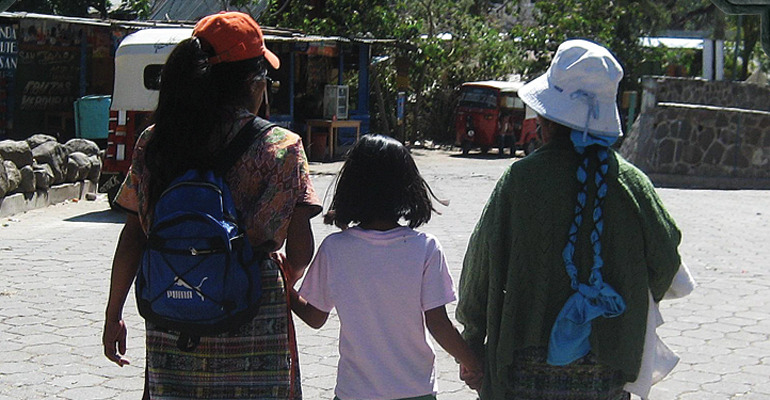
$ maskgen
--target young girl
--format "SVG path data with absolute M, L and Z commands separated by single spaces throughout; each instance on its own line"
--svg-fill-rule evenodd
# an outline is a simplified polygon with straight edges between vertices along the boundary
M 437 390 L 434 350 L 425 330 L 426 326 L 437 342 L 461 363 L 463 370 L 480 375 L 482 367 L 479 360 L 465 343 L 447 316 L 445 306 L 456 299 L 446 260 L 438 241 L 434 236 L 413 230 L 429 220 L 434 209 L 431 200 L 435 196 L 420 174 L 408 150 L 394 139 L 377 135 L 366 135 L 354 146 L 342 168 L 330 211 L 325 216 L 325 222 L 340 227 L 342 231 L 329 236 L 323 241 L 298 293 L 292 292 L 292 307 L 295 313 L 310 326 L 317 329 L 324 325 L 331 310 L 337 308 L 341 325 L 339 345 L 340 356 L 335 394 L 338 400 L 373 399 L 434 399 Z M 408 227 L 399 224 L 401 217 L 408 222 Z

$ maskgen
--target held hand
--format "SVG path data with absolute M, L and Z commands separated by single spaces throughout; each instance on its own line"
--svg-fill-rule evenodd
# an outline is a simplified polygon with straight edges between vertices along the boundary
M 286 280 L 287 287 L 293 287 L 297 281 L 301 278 L 301 275 L 297 275 L 290 266 L 287 258 L 285 254 L 278 252 L 274 252 L 269 255 L 280 267 L 284 273 Z
M 482 369 L 472 370 L 467 367 L 462 363 L 460 366 L 460 379 L 464 381 L 470 388 L 477 391 L 481 389 L 484 373 Z
M 122 320 L 114 321 L 107 320 L 104 327 L 103 338 L 104 353 L 106 357 L 121 367 L 130 364 L 128 360 L 122 357 L 126 352 L 126 342 L 127 330 L 124 321 Z

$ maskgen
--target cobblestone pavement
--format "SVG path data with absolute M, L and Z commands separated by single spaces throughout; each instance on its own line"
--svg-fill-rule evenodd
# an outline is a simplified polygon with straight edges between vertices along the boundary
M 92 202 L 69 202 L 0 220 L 0 375 L 0 399 L 137 399 L 141 396 L 144 357 L 143 324 L 135 309 L 132 292 L 124 314 L 129 327 L 128 351 L 131 364 L 121 369 L 103 358 L 100 340 L 111 258 L 124 216 L 108 210 L 105 198 Z M 770 312 L 769 267 L 770 253 L 770 191 L 707 191 L 660 189 L 660 195 L 685 234 L 681 252 L 701 286 L 688 298 L 665 302 L 661 306 L 666 323 L 660 328 L 661 337 L 683 358 L 672 374 L 653 389 L 651 399 L 770 399 Z M 460 158 L 456 153 L 416 150 L 414 154 L 424 176 L 439 197 L 452 201 L 423 229 L 438 236 L 446 251 L 453 275 L 457 280 L 468 237 L 498 176 L 514 160 L 492 156 Z M 327 325 L 316 331 L 296 320 L 305 399 L 329 399 L 333 398 L 339 322 L 334 314 Z M 440 399 L 475 399 L 475 395 L 458 381 L 456 365 L 443 350 L 438 349 Z M 331 194 L 328 190 L 341 163 L 311 165 L 316 187 L 328 206 Z M 321 224 L 320 218 L 314 219 L 316 243 L 335 229 Z

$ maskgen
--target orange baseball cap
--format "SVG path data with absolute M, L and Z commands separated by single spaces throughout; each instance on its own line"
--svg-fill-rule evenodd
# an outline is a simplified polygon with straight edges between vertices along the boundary
M 280 60 L 276 55 L 266 48 L 264 41 L 264 36 L 259 26 L 249 14 L 238 12 L 223 12 L 207 16 L 198 21 L 193 31 L 193 36 L 203 39 L 213 47 L 216 55 L 208 59 L 212 65 L 224 62 L 234 62 L 263 56 L 273 68 L 278 69 L 280 65 Z

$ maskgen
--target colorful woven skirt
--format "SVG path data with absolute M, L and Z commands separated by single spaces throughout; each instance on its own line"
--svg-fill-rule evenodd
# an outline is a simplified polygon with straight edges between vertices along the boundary
M 177 348 L 178 333 L 157 328 L 150 323 L 146 323 L 147 339 L 147 371 L 151 398 L 165 400 L 190 399 L 231 399 L 298 400 L 302 399 L 296 343 L 283 277 L 278 265 L 273 260 L 266 260 L 261 265 L 263 294 L 259 314 L 250 323 L 243 326 L 236 332 L 210 337 L 202 337 L 198 346 L 192 352 L 183 352 Z
M 546 363 L 547 348 L 537 347 L 533 347 L 515 351 L 514 362 L 509 371 L 509 379 L 505 399 L 512 400 L 629 400 L 631 395 L 623 390 L 625 384 L 620 370 L 613 370 L 605 366 L 598 364 L 594 356 L 590 354 L 566 366 L 553 366 Z

